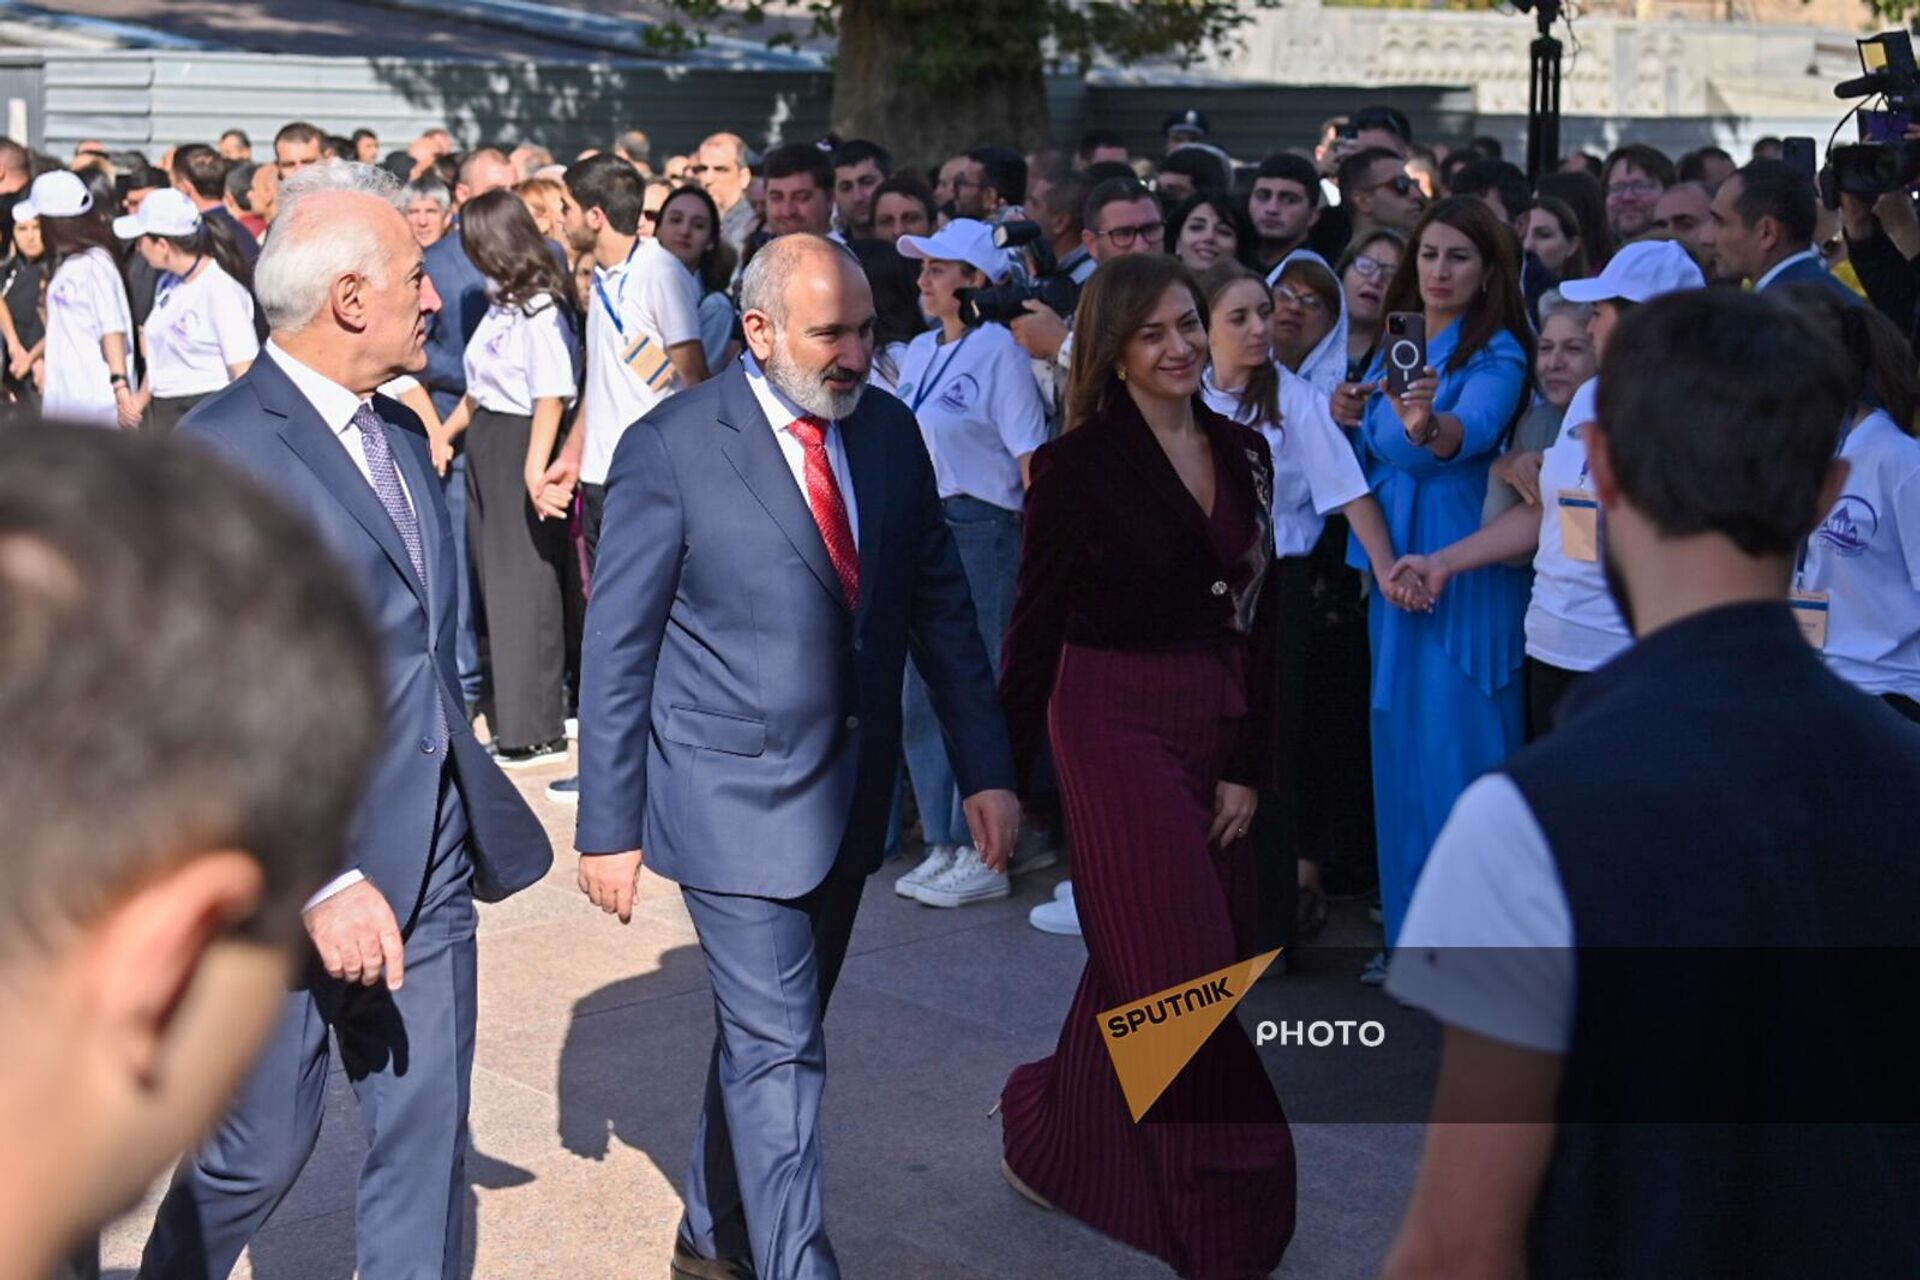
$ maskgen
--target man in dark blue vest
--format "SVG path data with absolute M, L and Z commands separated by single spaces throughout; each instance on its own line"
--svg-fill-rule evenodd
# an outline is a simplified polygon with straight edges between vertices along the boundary
M 1424 1161 L 1388 1276 L 1920 1276 L 1920 1133 L 1904 1053 L 1891 1043 L 1911 996 L 1920 889 L 1911 806 L 1920 789 L 1920 729 L 1830 674 L 1803 636 L 1788 594 L 1796 552 L 1840 491 L 1848 464 L 1835 456 L 1853 396 L 1835 346 L 1776 300 L 1729 291 L 1691 291 L 1652 301 L 1626 318 L 1609 344 L 1589 447 L 1607 582 L 1638 640 L 1563 701 L 1556 730 L 1465 791 L 1437 842 L 1410 907 L 1387 989 L 1445 1023 L 1444 1049 Z

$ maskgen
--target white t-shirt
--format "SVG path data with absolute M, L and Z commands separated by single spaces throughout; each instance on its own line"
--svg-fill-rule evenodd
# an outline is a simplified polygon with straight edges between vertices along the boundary
M 1351 443 L 1330 416 L 1330 399 L 1301 376 L 1281 367 L 1278 400 L 1280 423 L 1255 423 L 1270 445 L 1274 467 L 1272 512 L 1277 556 L 1307 556 L 1320 538 L 1326 515 L 1371 492 Z M 1208 369 L 1201 390 L 1206 404 L 1222 416 L 1241 422 L 1241 392 L 1218 389 Z
M 1573 559 L 1566 554 L 1558 498 L 1562 490 L 1591 491 L 1587 448 L 1580 428 L 1597 418 L 1598 377 L 1585 381 L 1571 400 L 1558 439 L 1544 452 L 1539 481 L 1542 515 L 1531 599 L 1525 619 L 1526 653 L 1539 661 L 1570 671 L 1585 672 L 1597 669 L 1632 644 L 1632 636 L 1611 597 L 1600 564 Z
M 897 395 L 915 414 L 932 460 L 940 497 L 968 496 L 1017 513 L 1024 509 L 1024 488 L 1018 459 L 1047 441 L 1046 407 L 1032 376 L 1030 361 L 1005 326 L 987 323 L 951 342 L 941 343 L 939 330 L 922 333 L 912 340 L 901 363 Z
M 254 301 L 245 289 L 213 260 L 209 260 L 187 281 L 167 272 L 157 284 L 154 305 L 144 326 L 149 382 L 155 397 L 168 398 L 206 395 L 231 382 L 230 366 L 249 363 L 259 356 L 260 343 L 254 326 Z
M 1830 605 L 1824 657 L 1835 674 L 1870 694 L 1896 693 L 1920 699 L 1920 442 L 1903 434 L 1887 415 L 1877 411 L 1859 422 L 1847 435 L 1839 456 L 1852 465 L 1841 497 L 1809 540 L 1804 566 L 1795 584 L 1802 590 L 1828 592 Z
M 650 345 L 639 361 L 648 364 L 653 346 L 668 348 L 700 340 L 698 287 L 692 274 L 658 240 L 639 240 L 626 262 L 607 269 L 596 269 L 587 326 L 583 414 L 585 430 L 581 482 L 604 485 L 615 448 L 626 430 L 680 386 L 670 364 L 648 385 L 625 360 L 625 352 L 643 337 Z
M 530 301 L 531 316 L 519 308 L 493 303 L 479 324 L 465 350 L 464 365 L 467 393 L 479 407 L 506 414 L 530 416 L 538 399 L 559 398 L 571 403 L 577 391 L 578 348 L 570 325 L 550 294 L 542 293 Z
M 1472 782 L 1456 803 L 1423 868 L 1402 926 L 1386 986 L 1390 995 L 1432 1013 L 1438 1020 L 1511 1045 L 1562 1054 L 1570 1047 L 1576 983 L 1575 935 L 1571 912 L 1547 838 L 1515 783 L 1497 772 Z
M 65 260 L 49 285 L 46 296 L 45 377 L 41 411 L 49 420 L 107 427 L 117 427 L 118 419 L 114 390 L 101 344 L 104 336 L 117 331 L 128 339 L 128 379 L 133 377 L 133 326 L 125 288 L 115 264 L 104 249 L 94 248 Z

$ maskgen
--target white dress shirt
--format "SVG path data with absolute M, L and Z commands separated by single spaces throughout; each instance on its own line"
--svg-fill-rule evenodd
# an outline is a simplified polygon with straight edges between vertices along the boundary
M 804 500 L 807 493 L 805 474 L 805 448 L 791 429 L 793 422 L 808 413 L 771 385 L 755 358 L 749 353 L 742 358 L 749 386 L 759 406 L 772 428 L 776 440 Z M 843 442 L 836 423 L 835 428 L 826 432 L 824 442 L 830 466 L 841 494 L 856 548 L 859 544 L 859 516 Z
M 270 338 L 264 346 L 265 353 L 291 381 L 331 430 L 370 487 L 373 481 L 360 432 L 352 426 L 353 416 L 368 397 L 362 397 L 289 355 Z M 302 910 L 309 910 L 365 878 L 356 867 L 344 872 L 327 883 L 306 902 Z M 402 492 L 411 509 L 417 511 L 404 475 L 395 463 Z

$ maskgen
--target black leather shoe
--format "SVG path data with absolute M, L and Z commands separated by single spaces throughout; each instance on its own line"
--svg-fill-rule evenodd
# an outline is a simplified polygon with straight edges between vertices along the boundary
M 670 1267 L 670 1280 L 755 1280 L 756 1274 L 750 1258 L 708 1258 L 696 1252 L 683 1236 L 676 1233 L 674 1252 Z

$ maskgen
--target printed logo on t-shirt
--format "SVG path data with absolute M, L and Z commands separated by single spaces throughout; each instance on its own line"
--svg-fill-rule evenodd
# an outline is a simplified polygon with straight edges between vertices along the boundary
M 1842 496 L 1815 534 L 1817 539 L 1834 550 L 1836 554 L 1849 558 L 1861 555 L 1867 548 L 1877 531 L 1878 517 L 1872 505 L 1860 497 L 1851 494 Z
M 486 346 L 486 354 L 496 358 L 503 357 L 512 335 L 510 329 L 503 327 L 498 329 L 490 336 Z
M 170 330 L 175 337 L 183 341 L 190 338 L 198 327 L 198 320 L 195 312 L 186 311 L 174 318 L 170 325 Z
M 54 283 L 48 290 L 48 301 L 50 305 L 66 306 L 74 302 L 78 287 L 72 280 L 65 280 Z
M 976 379 L 970 374 L 962 374 L 953 380 L 940 395 L 936 403 L 942 408 L 954 413 L 963 413 L 979 400 L 980 388 Z

